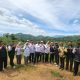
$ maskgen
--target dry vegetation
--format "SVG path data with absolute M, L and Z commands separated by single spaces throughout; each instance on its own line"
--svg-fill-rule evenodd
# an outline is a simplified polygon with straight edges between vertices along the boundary
M 74 77 L 72 73 L 64 70 L 59 70 L 59 68 L 52 64 L 43 64 L 41 63 L 36 65 L 30 64 L 26 66 L 24 65 L 17 66 L 16 69 L 11 69 L 9 66 L 8 69 L 3 72 L 0 72 L 0 80 L 80 80 L 80 75 L 76 77 Z

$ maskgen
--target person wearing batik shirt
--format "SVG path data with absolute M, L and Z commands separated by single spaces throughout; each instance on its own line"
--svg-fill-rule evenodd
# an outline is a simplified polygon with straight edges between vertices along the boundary
M 67 52 L 67 50 L 64 46 L 63 43 L 60 43 L 59 50 L 60 63 L 60 69 L 64 70 L 62 69 L 64 69 L 64 64 L 65 56 L 65 52 Z

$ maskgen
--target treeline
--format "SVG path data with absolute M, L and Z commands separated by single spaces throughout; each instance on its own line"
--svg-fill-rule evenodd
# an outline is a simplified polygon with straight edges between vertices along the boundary
M 1 40 L 6 44 L 14 42 L 23 41 L 21 42 L 26 42 L 26 40 L 32 40 L 36 42 L 37 41 L 41 41 L 42 40 L 46 42 L 48 41 L 52 41 L 63 42 L 69 41 L 76 42 L 78 40 L 80 40 L 80 36 L 79 35 L 77 36 L 71 36 L 59 37 L 55 38 L 55 37 L 46 36 L 38 35 L 40 36 L 35 36 L 28 34 L 24 34 L 20 33 L 14 34 L 4 33 L 6 34 L 2 34 L 4 35 L 0 37 L 0 41 Z

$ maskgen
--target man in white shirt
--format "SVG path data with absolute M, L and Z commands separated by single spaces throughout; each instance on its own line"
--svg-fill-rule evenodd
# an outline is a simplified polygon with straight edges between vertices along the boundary
M 43 41 L 41 41 L 40 47 L 41 57 L 41 61 L 44 62 L 45 60 L 44 61 L 45 55 L 45 46 Z
M 48 41 L 45 45 L 45 62 L 48 62 L 50 50 L 50 45 Z
M 35 48 L 35 46 L 32 40 L 29 45 L 30 51 L 30 55 L 29 59 L 30 57 L 30 62 L 33 62 L 34 60 Z
M 34 64 L 39 62 L 40 54 L 40 46 L 39 41 L 36 45 L 35 43 L 35 53 Z
M 27 65 L 29 61 L 30 51 L 29 44 L 30 43 L 26 42 L 26 45 L 24 49 L 24 61 L 25 65 Z
M 17 64 L 20 65 L 21 63 L 22 52 L 21 51 L 21 45 L 19 44 L 18 43 L 15 49 L 17 61 Z

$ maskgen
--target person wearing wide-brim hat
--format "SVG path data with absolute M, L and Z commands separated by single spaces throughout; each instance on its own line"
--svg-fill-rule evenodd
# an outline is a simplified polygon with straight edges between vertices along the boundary
M 78 40 L 77 45 L 77 49 L 76 47 L 75 51 L 74 64 L 74 76 L 76 76 L 78 72 L 79 68 L 80 60 L 80 42 Z

